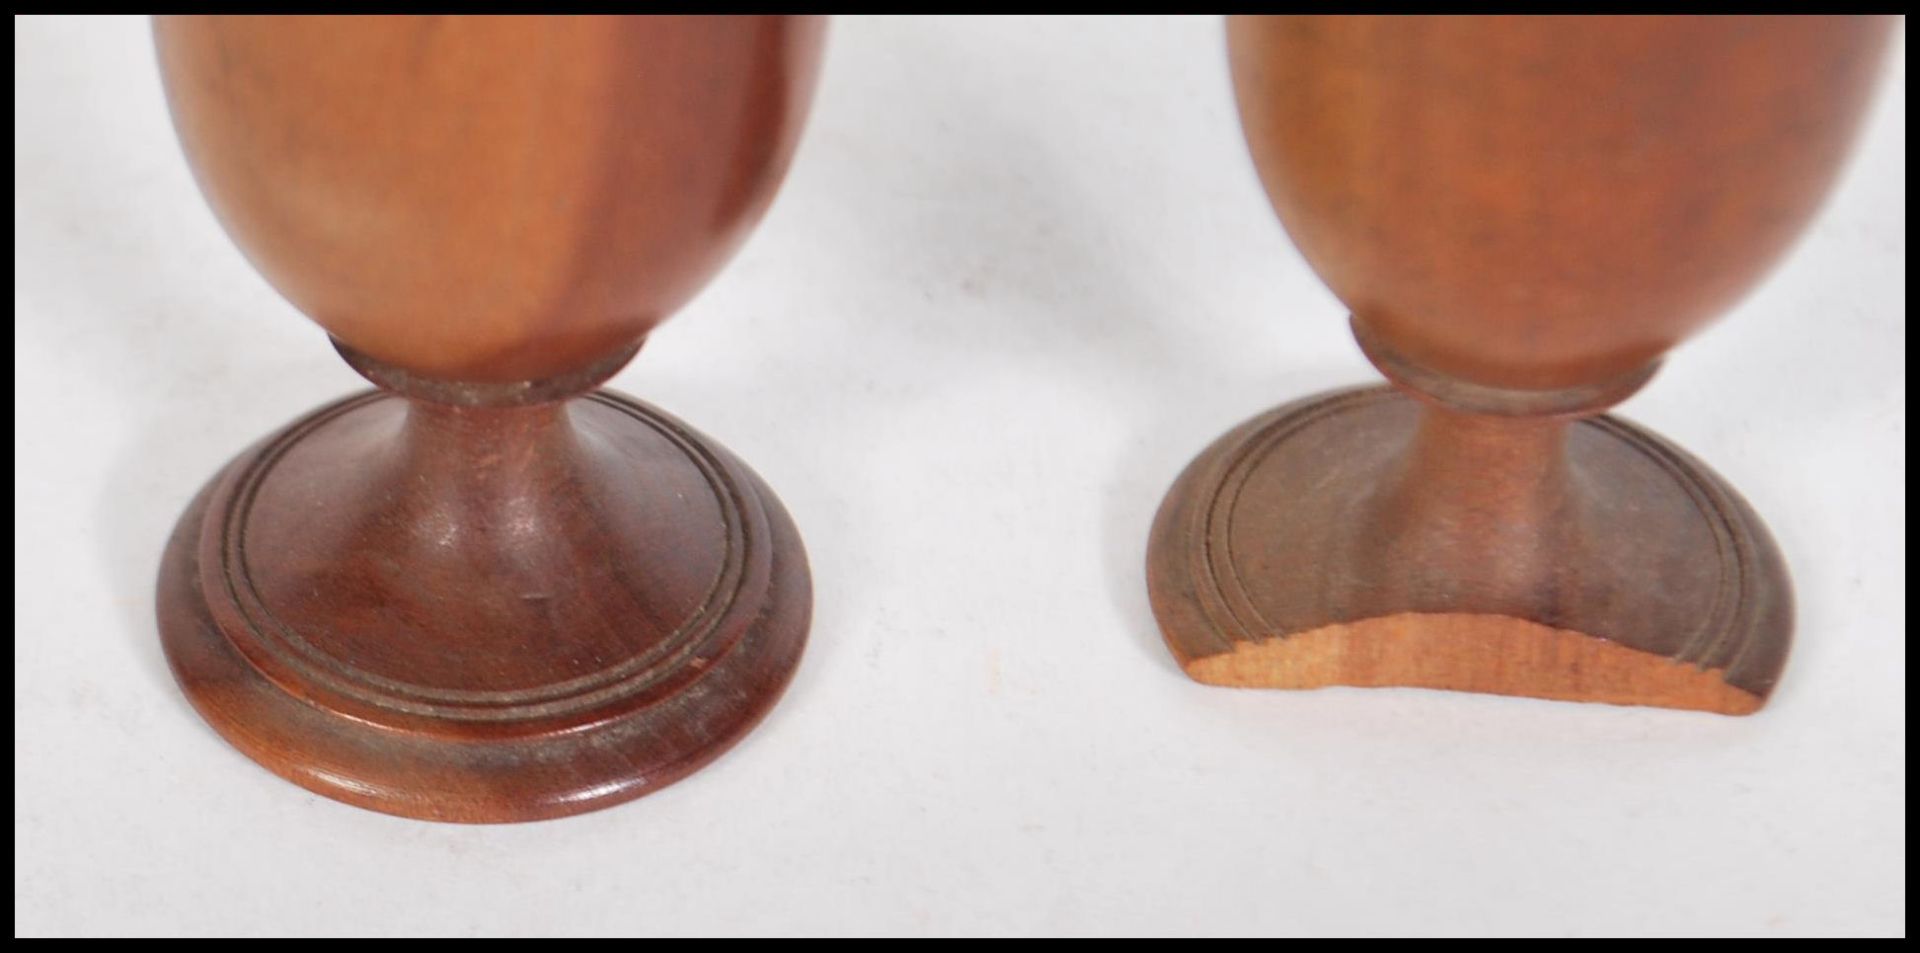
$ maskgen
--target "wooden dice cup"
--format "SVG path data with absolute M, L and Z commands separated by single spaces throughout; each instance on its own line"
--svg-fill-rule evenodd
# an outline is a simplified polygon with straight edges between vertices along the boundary
M 800 537 L 778 500 L 755 475 L 719 445 L 649 405 L 602 389 L 574 399 L 512 406 L 465 407 L 373 391 L 345 398 L 309 414 L 241 454 L 204 488 L 181 519 L 166 550 L 159 585 L 159 627 L 172 669 L 192 703 L 223 737 L 272 771 L 325 796 L 389 813 L 447 822 L 528 821 L 584 812 L 641 796 L 696 770 L 739 740 L 778 699 L 801 653 L 810 617 L 810 580 Z
M 1699 461 L 1640 427 L 1611 416 L 1546 421 L 1474 417 L 1431 406 L 1386 387 L 1324 393 L 1262 414 L 1214 442 L 1178 478 L 1156 516 L 1147 554 L 1151 602 L 1168 645 L 1192 678 L 1213 684 L 1262 687 L 1405 686 L 1746 713 L 1763 704 L 1785 662 L 1793 622 L 1790 589 L 1783 561 L 1762 523 L 1734 491 Z

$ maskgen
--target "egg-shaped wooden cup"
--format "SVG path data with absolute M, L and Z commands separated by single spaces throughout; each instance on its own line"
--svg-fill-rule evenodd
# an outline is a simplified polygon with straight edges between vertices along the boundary
M 1849 152 L 1892 25 L 1871 17 L 1478 17 L 1238 16 L 1227 25 L 1233 83 L 1253 161 L 1287 233 L 1347 308 L 1362 350 L 1397 387 L 1323 394 L 1264 414 L 1215 442 L 1175 483 L 1155 520 L 1147 563 L 1152 603 L 1169 646 L 1195 679 L 1238 686 L 1402 685 L 1741 713 L 1757 710 L 1779 680 L 1794 621 L 1786 568 L 1765 527 L 1738 494 L 1700 462 L 1644 429 L 1600 413 L 1646 384 L 1665 351 L 1726 310 L 1767 272 L 1815 212 Z
M 160 632 L 177 680 L 208 723 L 249 757 L 319 794 L 380 811 L 452 822 L 520 821 L 579 813 L 634 798 L 696 770 L 745 735 L 778 699 L 800 655 L 810 620 L 811 581 L 798 533 L 775 495 L 727 450 L 656 408 L 595 387 L 629 361 L 650 331 L 712 278 L 769 205 L 795 149 L 818 70 L 825 20 L 789 16 L 167 17 L 154 22 L 167 99 L 193 172 L 225 228 L 272 285 L 330 333 L 341 355 L 381 388 L 318 409 L 239 455 L 189 505 L 164 556 L 159 589 Z

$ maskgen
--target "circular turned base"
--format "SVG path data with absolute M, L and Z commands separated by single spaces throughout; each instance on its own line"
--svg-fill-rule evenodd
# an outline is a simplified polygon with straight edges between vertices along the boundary
M 788 515 L 761 481 L 719 446 L 652 407 L 606 392 L 533 408 L 465 409 L 420 404 L 375 391 L 318 410 L 240 455 L 198 495 L 178 524 L 164 557 L 159 584 L 159 628 L 174 674 L 198 711 L 231 743 L 270 770 L 327 797 L 397 815 L 455 822 L 523 821 L 580 813 L 632 799 L 679 779 L 722 753 L 755 725 L 781 694 L 800 655 L 810 618 L 811 589 L 804 551 Z
M 1293 688 L 1396 685 L 1743 713 L 1761 706 L 1784 665 L 1791 632 L 1791 592 L 1783 563 L 1763 524 L 1733 491 L 1701 463 L 1639 427 L 1606 415 L 1566 424 L 1563 456 L 1534 484 L 1511 490 L 1499 482 L 1515 461 L 1481 449 L 1450 458 L 1444 474 L 1412 453 L 1423 406 L 1385 387 L 1325 394 L 1270 411 L 1224 436 L 1195 460 L 1172 487 L 1156 518 L 1147 556 L 1151 600 L 1168 645 L 1194 678 L 1216 684 Z M 1503 500 L 1527 492 L 1549 501 L 1533 524 L 1497 511 Z M 1467 505 L 1418 497 L 1421 486 L 1451 479 Z

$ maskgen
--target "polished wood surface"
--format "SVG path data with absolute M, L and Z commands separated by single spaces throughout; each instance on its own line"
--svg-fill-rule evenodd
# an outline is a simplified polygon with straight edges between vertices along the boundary
M 1847 17 L 1353 17 L 1233 17 L 1228 32 L 1233 81 L 1248 144 L 1269 196 L 1293 242 L 1356 318 L 1414 363 L 1460 380 L 1507 388 L 1555 390 L 1640 370 L 1729 306 L 1767 272 L 1815 211 L 1842 163 L 1875 76 L 1888 31 L 1884 20 Z
M 169 104 L 198 181 L 221 220 L 252 261 L 280 292 L 337 338 L 374 359 L 432 378 L 508 382 L 556 377 L 636 342 L 707 283 L 767 208 L 797 142 L 820 59 L 824 22 L 812 17 L 159 17 L 156 35 Z
M 1149 549 L 1150 594 L 1168 644 L 1193 678 L 1217 684 L 1295 688 L 1399 685 L 1745 713 L 1756 709 L 1774 685 L 1786 655 L 1793 611 L 1784 563 L 1764 527 L 1738 495 L 1700 462 L 1650 433 L 1613 417 L 1521 423 L 1431 408 L 1381 387 L 1307 398 L 1255 418 L 1211 445 L 1179 478 L 1156 519 Z
M 1168 644 L 1196 679 L 1243 686 L 1404 685 L 1746 713 L 1760 707 L 1785 663 L 1794 616 L 1785 565 L 1762 523 L 1728 485 L 1697 460 L 1641 428 L 1599 413 L 1645 385 L 1665 352 L 1746 293 L 1799 233 L 1836 176 L 1864 109 L 1891 26 L 1883 17 L 1230 17 L 1227 35 L 1235 89 L 1253 161 L 1288 234 L 1347 307 L 1361 348 L 1399 389 L 1342 392 L 1277 408 L 1219 439 L 1177 481 L 1157 517 L 1149 550 L 1149 589 Z
M 160 17 L 154 26 L 170 105 L 197 179 L 237 243 L 288 298 L 329 331 L 345 360 L 383 388 L 318 409 L 244 452 L 204 489 L 177 526 L 161 570 L 159 611 L 162 640 L 180 685 L 210 724 L 249 757 L 303 786 L 348 803 L 412 817 L 469 822 L 532 820 L 588 811 L 646 794 L 707 763 L 749 731 L 776 701 L 795 667 L 809 627 L 811 589 L 805 553 L 792 522 L 767 486 L 723 447 L 657 408 L 594 387 L 628 362 L 649 330 L 705 284 L 767 207 L 795 148 L 816 73 L 825 23 L 820 17 Z
M 238 749 L 276 773 L 328 797 L 389 813 L 458 823 L 531 820 L 579 813 L 629 800 L 677 780 L 722 753 L 763 718 L 784 689 L 804 643 L 811 609 L 806 557 L 790 518 L 762 482 L 722 448 L 652 407 L 602 391 L 573 402 L 510 410 L 436 407 L 377 393 L 358 395 L 317 411 L 245 452 L 201 493 L 177 527 L 163 563 L 159 607 L 162 639 L 175 675 L 200 713 Z

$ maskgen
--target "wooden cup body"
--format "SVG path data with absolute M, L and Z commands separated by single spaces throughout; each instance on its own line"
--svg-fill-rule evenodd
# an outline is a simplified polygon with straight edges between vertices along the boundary
M 276 288 L 341 342 L 377 361 L 424 377 L 473 382 L 528 381 L 566 375 L 630 347 L 701 288 L 743 240 L 770 202 L 796 145 L 818 71 L 825 21 L 806 17 L 686 17 L 221 16 L 157 18 L 159 60 L 177 130 L 202 189 L 235 241 Z
M 1368 333 L 1412 364 L 1461 381 L 1490 387 L 1548 390 L 1592 384 L 1641 370 L 1752 288 L 1800 232 L 1826 193 L 1856 133 L 1888 34 L 1885 21 L 1853 17 L 1243 17 L 1231 17 L 1228 34 L 1234 84 L 1246 138 L 1269 196 L 1292 240 Z

